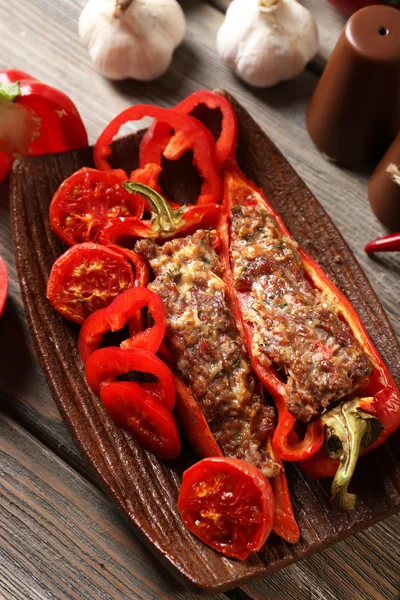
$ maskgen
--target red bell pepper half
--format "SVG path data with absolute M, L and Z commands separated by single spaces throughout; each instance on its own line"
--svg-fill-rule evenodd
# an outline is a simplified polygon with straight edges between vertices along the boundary
M 128 320 L 144 307 L 148 307 L 149 311 L 154 322 L 152 326 L 121 343 L 121 348 L 141 348 L 155 354 L 164 338 L 166 330 L 166 313 L 162 299 L 148 288 L 134 287 L 117 296 L 108 307 L 96 311 L 85 320 L 79 334 L 78 347 L 82 359 L 85 364 L 90 355 L 98 349 L 104 334 L 108 331 L 116 332 L 122 329 Z
M 286 407 L 285 384 L 281 381 L 273 364 L 268 368 L 260 364 L 259 360 L 251 353 L 252 327 L 242 319 L 253 368 L 273 398 L 278 410 L 278 422 L 273 439 L 273 446 L 282 460 L 301 461 L 300 466 L 309 474 L 319 477 L 331 477 L 337 472 L 337 479 L 340 483 L 335 482 L 333 491 L 341 507 L 348 508 L 354 505 L 354 499 L 348 498 L 347 487 L 353 473 L 358 456 L 380 445 L 400 424 L 400 393 L 391 375 L 371 341 L 358 315 L 349 301 L 328 278 L 316 262 L 302 249 L 301 256 L 304 270 L 315 288 L 324 292 L 340 309 L 340 313 L 373 365 L 373 371 L 367 385 L 357 391 L 360 397 L 340 405 L 342 428 L 332 426 L 339 419 L 335 409 L 328 411 L 323 417 L 309 424 L 305 436 L 301 440 L 296 430 L 296 418 L 290 414 Z M 283 234 L 293 239 L 280 218 L 258 188 L 244 176 L 237 166 L 232 162 L 226 167 L 224 177 L 224 207 L 229 211 L 232 206 L 243 201 L 263 204 L 274 218 Z M 235 290 L 238 305 L 244 309 L 244 292 Z M 329 450 L 329 439 L 336 441 L 335 450 Z M 342 459 L 339 464 L 337 451 L 339 443 Z M 323 448 L 325 437 L 330 458 Z
M 178 160 L 186 151 L 191 151 L 193 155 L 193 161 L 198 170 L 199 174 L 203 179 L 198 203 L 220 202 L 222 193 L 221 178 L 216 165 L 215 154 L 215 144 L 211 134 L 201 123 L 190 117 L 174 111 L 149 105 L 137 105 L 127 109 L 121 113 L 110 122 L 97 140 L 94 150 L 94 160 L 97 168 L 106 171 L 112 170 L 108 160 L 111 153 L 110 145 L 113 139 L 118 133 L 122 125 L 130 121 L 140 120 L 146 117 L 152 117 L 159 121 L 168 125 L 174 132 L 172 137 L 159 143 L 151 145 L 145 155 L 141 156 L 140 164 L 142 168 L 150 163 L 162 166 L 163 158 L 170 160 Z
M 68 150 L 87 146 L 88 142 L 86 130 L 75 106 L 71 100 L 59 90 L 40 82 L 23 72 L 14 70 L 2 70 L 0 74 L 0 182 L 5 178 L 15 158 L 22 156 L 29 156 Z
M 219 94 L 206 90 L 200 90 L 190 95 L 172 109 L 175 111 L 198 119 L 206 126 L 207 112 L 203 111 L 220 111 L 221 117 L 221 130 L 215 144 L 215 154 L 218 165 L 220 166 L 236 151 L 237 133 L 238 127 L 237 122 L 237 118 L 232 106 L 228 100 Z M 155 121 L 148 129 L 143 138 L 141 144 L 141 154 L 145 160 L 153 145 L 163 144 L 171 138 L 171 129 L 167 124 Z

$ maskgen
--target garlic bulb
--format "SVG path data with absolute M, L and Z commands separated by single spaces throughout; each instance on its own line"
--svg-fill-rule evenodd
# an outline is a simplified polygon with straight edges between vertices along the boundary
M 142 81 L 150 81 L 162 75 L 169 68 L 175 48 L 182 42 L 185 32 L 185 18 L 182 9 L 176 0 L 89 0 L 81 14 L 79 22 L 79 32 L 81 40 L 88 49 L 92 60 L 97 70 L 109 79 L 118 80 L 130 77 Z
M 301 73 L 307 63 L 316 53 L 318 46 L 318 33 L 316 23 L 310 12 L 295 0 L 233 0 L 227 11 L 225 19 L 218 33 L 217 44 L 219 54 L 223 61 L 243 80 L 256 87 L 269 87 L 283 80 L 291 79 Z

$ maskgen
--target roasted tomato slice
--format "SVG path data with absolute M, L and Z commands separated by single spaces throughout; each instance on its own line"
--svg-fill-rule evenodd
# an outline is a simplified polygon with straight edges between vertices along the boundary
M 5 261 L 0 257 L 0 318 L 4 309 L 7 297 L 8 289 L 8 273 Z
M 151 398 L 151 396 L 137 386 L 129 383 L 120 382 L 107 385 L 102 388 L 100 395 L 102 401 L 106 409 L 117 425 L 133 434 L 143 448 L 162 458 L 174 458 L 180 453 L 180 441 L 178 429 L 174 418 L 168 408 Z
M 184 472 L 178 504 L 182 519 L 189 530 L 207 544 L 226 556 L 244 560 L 253 552 L 260 550 L 271 532 L 274 518 L 275 506 L 273 492 L 269 482 L 255 466 L 237 459 L 222 457 L 204 458 Z
M 50 224 L 57 236 L 70 246 L 80 243 L 93 241 L 97 242 L 100 233 L 104 225 L 116 217 L 136 216 L 140 218 L 143 211 L 143 199 L 136 195 L 128 192 L 122 187 L 123 179 L 113 173 L 108 173 L 89 168 L 82 168 L 63 182 L 53 197 L 50 207 Z
M 110 249 L 93 243 L 86 243 L 73 246 L 57 259 L 53 265 L 47 285 L 47 297 L 54 308 L 68 319 L 81 324 L 88 316 L 96 310 L 108 306 L 114 298 L 134 284 L 134 274 L 131 266 L 124 257 Z

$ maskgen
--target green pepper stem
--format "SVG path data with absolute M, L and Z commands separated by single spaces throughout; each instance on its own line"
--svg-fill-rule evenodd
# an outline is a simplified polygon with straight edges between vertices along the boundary
M 152 224 L 152 232 L 155 238 L 161 234 L 170 233 L 176 231 L 182 222 L 183 215 L 185 211 L 185 205 L 177 209 L 173 209 L 165 199 L 153 189 L 146 185 L 135 181 L 127 181 L 123 183 L 124 189 L 131 193 L 135 193 L 140 195 L 147 201 L 150 206 L 152 214 L 151 220 Z
M 356 466 L 360 453 L 376 441 L 383 429 L 382 423 L 375 417 L 359 409 L 361 400 L 357 398 L 342 404 L 326 413 L 323 418 L 326 430 L 326 446 L 329 456 L 334 459 L 339 459 L 340 463 L 332 484 L 332 500 L 341 510 L 350 510 L 355 507 L 357 498 L 355 494 L 348 493 L 348 488 Z M 368 399 L 364 398 L 361 402 L 365 403 Z
M 21 96 L 20 83 L 19 81 L 11 83 L 9 82 L 0 82 L 0 102 L 6 103 L 10 103 L 14 102 L 17 98 Z

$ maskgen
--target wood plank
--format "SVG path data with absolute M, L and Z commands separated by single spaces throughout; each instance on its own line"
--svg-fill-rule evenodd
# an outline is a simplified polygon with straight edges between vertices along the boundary
M 199 87 L 227 87 L 244 103 L 289 159 L 337 223 L 364 267 L 387 311 L 398 334 L 400 330 L 398 300 L 400 293 L 400 263 L 395 255 L 372 261 L 363 254 L 362 248 L 367 240 L 384 232 L 370 211 L 366 199 L 366 174 L 344 171 L 326 162 L 314 149 L 304 127 L 305 108 L 318 79 L 311 73 L 306 73 L 296 80 L 268 91 L 254 91 L 242 85 L 223 68 L 215 52 L 215 35 L 223 17 L 213 8 L 197 1 L 183 1 L 188 20 L 188 31 L 184 45 L 177 51 L 170 72 L 153 84 L 139 84 L 134 82 L 110 83 L 93 72 L 85 51 L 81 48 L 77 35 L 77 18 L 85 0 L 36 1 L 20 0 L 17 4 L 0 0 L 0 49 L 4 67 L 18 67 L 62 89 L 74 98 L 87 125 L 91 140 L 95 138 L 110 118 L 132 102 L 152 102 L 162 105 L 170 105 Z M 6 206 L 0 205 L 0 253 L 6 253 L 11 265 L 11 292 L 7 313 L 15 327 L 7 327 L 8 319 L 1 322 L 1 339 L 11 340 L 10 347 L 17 357 L 22 347 L 20 368 L 9 372 L 11 361 L 0 368 L 1 404 L 18 413 L 18 417 L 60 452 L 79 465 L 80 459 L 56 411 L 46 384 L 37 364 L 22 311 L 11 254 L 12 245 Z M 311 581 L 325 580 L 329 583 L 320 595 L 317 587 L 315 598 L 335 598 L 335 572 L 338 566 L 331 567 L 324 553 L 320 553 L 321 559 L 314 568 L 315 578 Z M 283 587 L 280 591 L 265 587 L 265 598 L 270 591 L 272 598 L 284 598 L 297 574 L 286 579 L 285 574 L 300 568 L 304 582 L 317 557 L 288 569 L 273 578 Z M 314 10 L 326 11 L 334 21 L 338 18 L 325 0 L 313 0 Z M 381 543 L 392 548 L 392 542 L 385 531 Z M 299 596 L 300 600 L 311 597 L 305 585 Z M 340 569 L 346 573 L 346 562 L 339 556 Z M 17 339 L 14 330 L 23 338 L 22 344 Z M 3 346 L 1 359 L 8 358 Z
M 126 600 L 143 599 L 194 600 L 196 596 L 182 589 L 175 581 L 134 537 L 114 509 L 101 493 L 12 420 L 0 413 L 0 597 L 4 600 L 19 600 L 56 598 L 66 600 Z M 226 600 L 226 596 L 218 595 L 213 600 Z
M 309 9 L 314 16 L 318 25 L 319 37 L 319 47 L 317 55 L 310 63 L 309 68 L 318 73 L 322 71 L 332 52 L 335 46 L 339 36 L 346 22 L 346 18 L 341 15 L 327 0 L 300 0 L 300 3 Z M 232 0 L 206 0 L 212 5 L 224 13 Z

